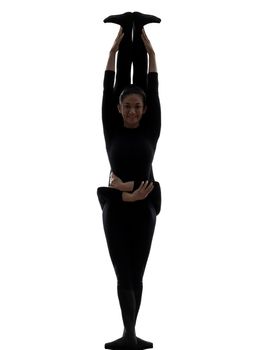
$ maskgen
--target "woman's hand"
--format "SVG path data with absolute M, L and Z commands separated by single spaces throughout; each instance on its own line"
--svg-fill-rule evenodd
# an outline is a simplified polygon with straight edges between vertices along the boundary
M 117 176 L 111 171 L 109 181 L 109 187 L 110 187 L 114 188 L 123 192 L 126 191 L 132 191 L 134 186 L 134 181 L 124 182 Z
M 155 53 L 150 41 L 149 40 L 143 28 L 142 32 L 141 37 L 144 43 L 144 45 L 148 54 L 149 58 L 149 72 L 157 72 L 157 66 L 156 62 Z
M 112 47 L 110 51 L 106 67 L 106 70 L 113 71 L 115 71 L 115 58 L 116 54 L 119 49 L 119 46 L 122 39 L 124 35 L 122 28 L 120 28 L 120 29 Z
M 110 51 L 110 53 L 115 53 L 119 50 L 119 46 L 122 39 L 124 35 L 122 27 L 120 27 L 120 29 L 116 38 Z
M 124 182 L 112 172 L 110 173 L 109 182 L 109 186 L 119 190 L 122 190 Z
M 143 200 L 150 194 L 154 187 L 154 186 L 153 182 L 146 181 L 142 181 L 141 184 L 138 189 L 131 193 L 125 192 L 123 192 L 122 197 L 123 201 L 129 202 L 140 201 L 138 200 Z
M 150 55 L 154 55 L 155 53 L 150 41 L 147 36 L 144 29 L 142 29 L 141 39 L 142 37 L 142 39 L 147 52 Z

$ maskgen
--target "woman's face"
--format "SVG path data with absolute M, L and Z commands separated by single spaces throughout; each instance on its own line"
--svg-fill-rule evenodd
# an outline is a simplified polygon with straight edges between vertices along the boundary
M 123 118 L 124 124 L 125 128 L 137 128 L 142 117 L 146 110 L 146 108 L 143 103 L 143 100 L 141 96 L 137 94 L 132 94 L 125 96 L 123 100 L 118 106 L 119 114 L 120 112 Z

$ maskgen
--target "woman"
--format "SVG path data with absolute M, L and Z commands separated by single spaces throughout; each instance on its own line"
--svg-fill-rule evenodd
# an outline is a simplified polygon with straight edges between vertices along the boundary
M 111 169 L 109 183 L 109 187 L 99 187 L 97 193 L 103 212 L 103 224 L 110 256 L 116 273 L 118 283 L 117 288 L 124 326 L 124 332 L 121 338 L 105 344 L 105 349 L 141 349 L 152 348 L 153 344 L 136 337 L 135 328 L 136 321 L 141 301 L 143 276 L 150 249 L 155 227 L 156 217 L 160 211 L 161 201 L 161 195 L 159 183 L 154 181 L 152 163 L 158 139 L 160 134 L 161 120 L 160 104 L 158 94 L 158 76 L 154 50 L 144 31 L 143 25 L 154 22 L 159 23 L 160 19 L 154 16 L 146 15 L 136 12 L 128 12 L 121 15 L 111 16 L 103 20 L 121 25 L 120 30 L 110 51 L 104 77 L 104 86 L 102 108 L 102 118 L 106 147 Z M 133 84 L 130 84 L 132 63 L 133 65 Z M 117 53 L 117 70 L 115 74 L 115 61 Z

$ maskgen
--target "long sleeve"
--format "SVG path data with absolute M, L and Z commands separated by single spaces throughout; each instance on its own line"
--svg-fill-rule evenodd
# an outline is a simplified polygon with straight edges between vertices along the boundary
M 107 146 L 110 141 L 115 130 L 119 125 L 121 120 L 118 115 L 117 108 L 117 103 L 114 92 L 114 83 L 115 73 L 114 71 L 106 70 L 104 75 L 103 88 L 102 111 L 102 120 L 105 139 Z
M 158 72 L 149 72 L 148 74 L 148 78 L 147 101 L 147 111 L 144 117 L 144 120 L 142 119 L 143 124 L 148 134 L 152 137 L 155 145 L 159 137 L 161 128 L 161 109 L 158 90 Z

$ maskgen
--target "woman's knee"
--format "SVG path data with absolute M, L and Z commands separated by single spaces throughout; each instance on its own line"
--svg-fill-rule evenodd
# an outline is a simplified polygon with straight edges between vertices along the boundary
M 117 283 L 118 287 L 122 288 L 123 289 L 133 289 L 133 282 L 131 276 L 125 275 L 117 275 Z
M 117 281 L 118 288 L 119 287 L 124 289 L 133 290 L 137 289 L 142 288 L 143 284 L 143 279 L 141 278 L 136 279 L 130 278 L 118 278 Z

